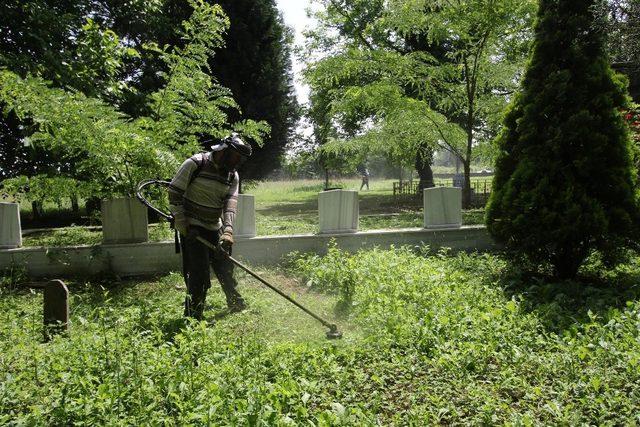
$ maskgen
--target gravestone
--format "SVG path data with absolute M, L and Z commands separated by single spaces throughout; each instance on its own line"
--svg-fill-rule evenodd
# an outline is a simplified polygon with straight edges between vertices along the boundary
M 327 234 L 353 233 L 357 232 L 359 219 L 358 191 L 344 190 L 339 189 L 337 190 L 324 191 L 319 194 L 318 205 L 320 234 Z
M 68 289 L 64 283 L 60 280 L 52 280 L 45 285 L 44 290 L 44 305 L 43 309 L 44 325 L 44 337 L 46 341 L 50 340 L 54 335 L 68 331 L 69 315 L 69 305 L 68 301 L 69 293 Z
M 16 203 L 0 202 L 0 249 L 18 248 L 22 246 L 21 224 L 20 219 L 19 204 Z
M 461 227 L 462 221 L 462 214 L 461 201 L 462 191 L 460 188 L 448 187 L 435 187 L 433 188 L 427 188 L 423 190 L 424 218 L 424 228 L 457 228 Z
M 255 204 L 255 197 L 252 195 L 239 194 L 238 199 L 238 206 L 237 213 L 234 225 L 234 236 L 244 238 L 256 237 Z
M 464 186 L 464 174 L 462 173 L 456 173 L 453 178 L 452 180 L 453 184 L 453 187 L 459 188 L 463 188 Z
M 123 197 L 111 199 L 101 201 L 102 222 L 103 236 L 103 243 L 107 244 L 130 243 L 140 243 L 148 241 L 148 228 L 147 207 L 134 198 Z

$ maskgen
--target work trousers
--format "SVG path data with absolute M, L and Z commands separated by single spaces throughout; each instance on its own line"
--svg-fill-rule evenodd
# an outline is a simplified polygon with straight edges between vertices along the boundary
M 366 185 L 366 186 L 369 191 L 369 177 L 367 176 L 363 176 L 361 185 L 360 190 Z
M 203 316 L 206 294 L 211 285 L 210 274 L 210 267 L 212 268 L 222 288 L 229 306 L 232 306 L 245 303 L 236 289 L 237 283 L 233 275 L 234 265 L 220 250 L 212 250 L 196 239 L 199 235 L 217 247 L 221 231 L 208 230 L 197 226 L 190 226 L 186 236 L 182 236 L 181 245 L 184 278 L 187 289 L 187 294 L 185 302 L 185 316 L 201 320 Z

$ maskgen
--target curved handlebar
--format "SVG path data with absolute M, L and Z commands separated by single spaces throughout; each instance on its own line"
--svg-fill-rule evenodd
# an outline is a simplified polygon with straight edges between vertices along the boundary
M 142 195 L 142 191 L 147 187 L 151 185 L 161 185 L 167 187 L 171 184 L 169 181 L 158 180 L 154 179 L 148 179 L 150 180 L 145 180 L 139 183 L 137 189 L 136 193 L 136 197 L 145 205 L 162 217 L 172 222 L 174 218 L 170 213 L 166 213 L 160 210 L 154 206 Z

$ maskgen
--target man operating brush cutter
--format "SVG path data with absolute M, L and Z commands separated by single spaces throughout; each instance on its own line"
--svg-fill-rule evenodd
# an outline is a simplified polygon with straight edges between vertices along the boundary
M 237 312 L 246 308 L 246 303 L 237 290 L 237 283 L 233 275 L 234 265 L 226 254 L 231 255 L 233 241 L 233 224 L 236 216 L 239 184 L 238 168 L 252 153 L 252 148 L 235 133 L 211 147 L 211 151 L 194 155 L 183 163 L 169 185 L 169 196 L 170 208 L 174 217 L 174 226 L 181 236 L 181 247 L 184 279 L 187 287 L 187 294 L 185 302 L 185 316 L 202 320 L 206 294 L 211 285 L 209 271 L 211 266 L 224 292 L 230 312 Z M 214 250 L 199 241 L 198 237 L 202 237 L 220 250 Z
M 329 322 L 301 304 L 254 272 L 231 255 L 231 247 L 233 243 L 233 215 L 228 215 L 230 205 L 227 201 L 237 198 L 237 190 L 238 176 L 234 169 L 252 153 L 233 136 L 212 148 L 212 152 L 194 156 L 183 164 L 178 173 L 184 172 L 187 179 L 180 186 L 180 180 L 174 179 L 175 183 L 156 179 L 144 180 L 138 184 L 136 195 L 141 202 L 160 216 L 170 221 L 183 237 L 176 241 L 182 240 L 184 272 L 188 288 L 185 310 L 186 315 L 201 319 L 207 290 L 210 286 L 209 277 L 209 264 L 212 264 L 224 291 L 232 311 L 238 311 L 245 307 L 244 301 L 236 290 L 236 283 L 233 278 L 233 265 L 237 266 L 264 285 L 328 328 L 326 335 L 328 339 L 342 338 L 342 334 L 336 325 Z M 193 202 L 189 196 L 192 184 L 202 171 L 227 171 L 226 192 L 221 191 L 221 195 L 212 200 L 222 199 L 221 207 L 215 208 L 217 224 L 210 225 L 207 217 L 201 218 L 194 214 L 189 214 L 188 208 Z M 167 186 L 173 194 L 171 203 L 174 214 L 165 213 L 150 203 L 143 194 L 144 189 L 151 185 Z M 213 181 L 220 182 L 215 176 L 225 176 L 211 173 L 207 177 Z M 194 170 L 190 160 L 196 165 Z M 208 165 L 212 160 L 215 165 Z

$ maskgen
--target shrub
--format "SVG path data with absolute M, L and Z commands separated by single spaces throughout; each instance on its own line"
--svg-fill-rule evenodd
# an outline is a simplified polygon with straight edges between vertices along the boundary
M 298 272 L 305 276 L 306 286 L 314 290 L 325 292 L 339 294 L 339 300 L 336 306 L 336 312 L 340 314 L 348 314 L 352 304 L 355 291 L 356 293 L 357 275 L 356 266 L 354 257 L 338 249 L 336 242 L 333 240 L 329 243 L 327 255 L 323 256 L 312 254 L 293 259 L 293 265 Z
M 580 266 L 593 249 L 598 249 L 606 255 L 632 242 L 640 218 L 638 197 L 635 193 L 635 176 L 632 166 L 630 138 L 619 109 L 626 105 L 624 78 L 612 73 L 604 48 L 604 35 L 593 28 L 593 0 L 560 1 L 544 0 L 540 4 L 532 57 L 524 78 L 522 90 L 506 115 L 504 127 L 497 141 L 500 150 L 486 220 L 490 232 L 494 238 L 523 260 L 538 265 L 549 263 L 558 277 L 567 278 L 575 276 Z

